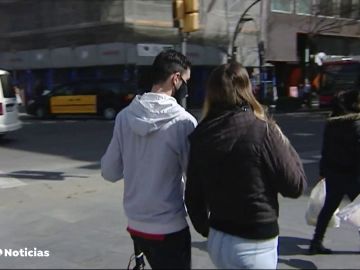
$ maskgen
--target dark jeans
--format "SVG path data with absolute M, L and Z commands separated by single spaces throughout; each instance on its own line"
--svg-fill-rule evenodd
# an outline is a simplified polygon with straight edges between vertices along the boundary
M 315 228 L 314 241 L 322 242 L 328 226 L 330 220 L 333 214 L 339 206 L 344 196 L 347 195 L 352 202 L 356 198 L 359 193 L 359 189 L 354 185 L 345 185 L 346 181 L 343 183 L 339 183 L 335 181 L 341 179 L 334 179 L 333 181 L 329 179 L 325 181 L 326 185 L 326 196 L 324 205 L 318 217 L 317 223 Z
M 150 240 L 135 236 L 131 236 L 135 244 L 145 255 L 152 269 L 191 269 L 191 238 L 189 229 L 188 227 L 180 231 L 169 234 L 165 236 L 164 240 Z

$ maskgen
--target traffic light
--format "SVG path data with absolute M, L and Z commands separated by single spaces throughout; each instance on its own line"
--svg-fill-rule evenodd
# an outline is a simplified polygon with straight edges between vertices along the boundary
M 183 26 L 183 20 L 185 15 L 184 0 L 174 0 L 172 1 L 173 19 L 173 26 L 177 28 L 182 28 Z
M 192 32 L 196 31 L 200 29 L 199 22 L 199 4 L 198 0 L 173 0 L 172 4 L 173 10 L 173 17 L 174 27 L 180 28 L 182 32 Z
M 199 22 L 199 4 L 198 0 L 184 0 L 185 4 L 184 6 L 185 8 L 185 13 L 183 27 L 182 31 L 187 33 L 188 32 L 192 32 L 197 31 L 200 29 Z

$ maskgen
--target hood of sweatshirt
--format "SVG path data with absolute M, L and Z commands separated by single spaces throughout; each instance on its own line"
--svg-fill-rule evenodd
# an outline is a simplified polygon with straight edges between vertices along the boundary
M 126 116 L 131 128 L 133 132 L 141 136 L 144 136 L 159 129 L 164 125 L 172 120 L 184 112 L 184 108 L 179 105 L 174 98 L 165 94 L 150 93 L 146 93 L 142 95 L 137 95 L 131 103 L 126 110 Z

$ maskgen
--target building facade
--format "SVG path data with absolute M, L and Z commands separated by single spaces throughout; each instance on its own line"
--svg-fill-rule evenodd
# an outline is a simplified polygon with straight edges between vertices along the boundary
M 120 77 L 126 79 L 137 79 L 140 88 L 149 88 L 146 73 L 156 54 L 163 49 L 171 47 L 180 50 L 181 40 L 178 29 L 173 27 L 171 0 L 1 0 L 0 5 L 0 68 L 11 71 L 15 80 L 25 86 L 27 95 L 33 95 L 36 87 L 51 89 L 54 85 L 73 80 L 110 77 Z M 213 67 L 226 62 L 234 47 L 236 59 L 248 67 L 252 77 L 259 75 L 260 67 L 270 62 L 273 66 L 270 76 L 257 76 L 263 80 L 270 80 L 277 85 L 280 95 L 286 95 L 289 87 L 304 80 L 305 72 L 312 60 L 311 56 L 318 52 L 334 55 L 345 55 L 360 54 L 360 27 L 359 20 L 360 0 L 199 0 L 200 30 L 189 35 L 186 54 L 194 64 L 191 99 L 200 104 L 203 97 L 205 80 Z
M 157 53 L 163 49 L 171 47 L 180 50 L 181 41 L 178 29 L 173 27 L 172 4 L 170 0 L 90 0 L 2 0 L 0 4 L 0 68 L 11 71 L 16 82 L 25 86 L 27 95 L 35 95 L 35 88 L 51 88 L 55 85 L 72 80 L 111 77 L 140 78 L 140 87 L 148 87 L 147 83 L 143 82 L 139 73 L 145 73 Z M 203 86 L 210 69 L 226 61 L 236 24 L 240 14 L 252 1 L 234 0 L 226 1 L 200 0 L 200 31 L 192 33 L 188 36 L 187 55 L 194 64 L 192 85 L 194 90 L 192 96 L 200 103 L 204 91 Z M 251 10 L 252 22 L 247 23 L 236 40 L 238 55 L 246 66 L 258 66 L 257 43 L 259 28 L 259 5 Z
M 317 53 L 322 52 L 328 55 L 360 55 L 360 0 L 272 0 L 270 1 L 263 1 L 264 10 L 267 10 L 266 37 L 266 61 L 274 64 L 275 66 L 280 94 L 288 94 L 289 87 L 304 83 L 305 76 L 311 80 L 316 74 L 316 67 L 314 67 L 314 57 Z

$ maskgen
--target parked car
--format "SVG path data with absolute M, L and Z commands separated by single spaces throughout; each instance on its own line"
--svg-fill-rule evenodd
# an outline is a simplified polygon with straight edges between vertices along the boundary
M 4 70 L 0 70 L 0 137 L 9 132 L 17 130 L 21 128 L 21 122 L 19 119 L 18 113 L 17 102 L 15 92 L 12 88 L 10 81 L 10 74 Z
M 28 100 L 26 108 L 27 113 L 35 116 L 39 118 L 45 118 L 50 116 L 63 115 L 77 115 L 81 114 L 90 115 L 99 115 L 109 120 L 114 119 L 117 113 L 129 104 L 136 94 L 136 91 L 132 85 L 123 83 L 122 81 L 114 80 L 103 80 L 99 81 L 81 81 L 64 84 L 56 87 L 51 91 L 45 90 L 42 95 L 34 99 Z

